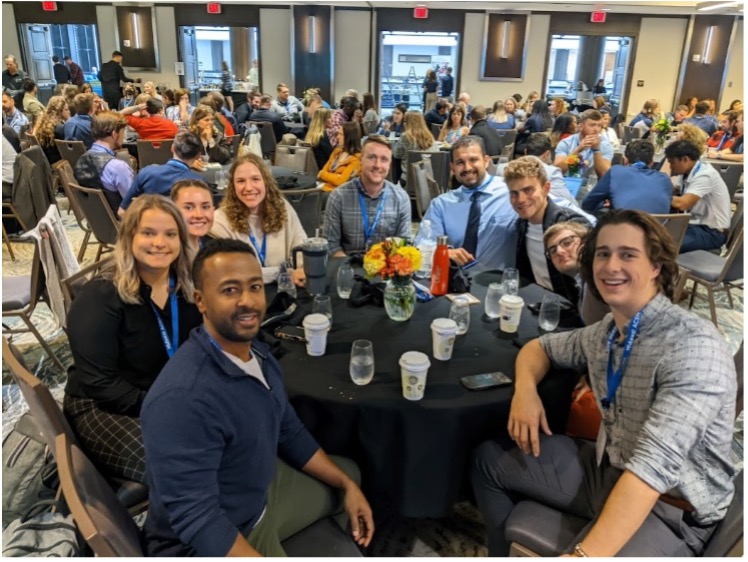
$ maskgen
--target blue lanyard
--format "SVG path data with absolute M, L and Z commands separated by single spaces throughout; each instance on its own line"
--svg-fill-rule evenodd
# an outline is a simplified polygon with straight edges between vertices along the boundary
M 250 228 L 249 237 L 251 242 L 257 253 L 262 267 L 265 267 L 265 262 L 267 246 L 267 234 L 264 234 L 261 247 L 259 247 L 255 238 Z
M 158 323 L 161 336 L 165 349 L 169 358 L 173 356 L 177 349 L 179 344 L 179 325 L 177 299 L 175 289 L 175 278 L 170 275 L 169 284 L 169 296 L 171 312 L 172 327 L 171 342 L 165 326 L 160 315 L 157 310 L 153 301 L 149 301 Z
M 686 192 L 688 184 L 696 174 L 697 174 L 701 167 L 701 160 L 696 165 L 691 171 L 688 175 L 688 178 L 683 180 L 682 185 L 681 192 L 681 196 Z
M 360 204 L 365 238 L 365 245 L 367 245 L 379 222 L 386 198 L 387 194 L 387 186 L 385 186 L 379 202 L 373 223 L 369 226 L 368 214 L 365 197 L 362 192 L 364 188 L 360 180 L 356 179 Z
M 732 136 L 725 132 L 720 140 L 719 144 L 716 148 L 717 151 L 719 151 L 727 140 Z
M 640 321 L 644 310 L 640 310 L 631 321 L 624 345 L 621 361 L 617 370 L 613 371 L 613 347 L 618 331 L 614 325 L 608 337 L 608 351 L 607 380 L 608 392 L 606 398 L 602 400 L 602 407 L 607 411 L 610 407 L 624 375 L 635 338 L 638 332 Z

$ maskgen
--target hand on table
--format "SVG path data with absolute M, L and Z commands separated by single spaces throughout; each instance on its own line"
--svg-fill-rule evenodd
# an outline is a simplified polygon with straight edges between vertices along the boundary
M 299 287 L 305 287 L 306 279 L 303 267 L 292 270 L 292 278 L 295 285 Z
M 552 435 L 546 417 L 545 411 L 541 400 L 534 387 L 533 388 L 528 390 L 517 389 L 511 403 L 508 427 L 508 431 L 511 437 L 523 451 L 526 455 L 532 453 L 536 458 L 540 452 L 538 427 L 540 427 L 546 435 Z
M 345 489 L 344 506 L 351 523 L 353 539 L 358 545 L 367 547 L 370 543 L 375 529 L 371 507 L 359 487 L 351 481 L 350 485 Z
M 456 262 L 459 266 L 463 266 L 475 260 L 473 255 L 462 248 L 455 249 L 448 249 L 449 256 L 451 260 Z

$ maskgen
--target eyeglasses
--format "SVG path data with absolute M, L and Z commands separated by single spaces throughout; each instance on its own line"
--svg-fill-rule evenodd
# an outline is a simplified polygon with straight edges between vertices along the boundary
M 555 255 L 560 247 L 566 250 L 570 248 L 574 241 L 580 237 L 576 235 L 571 235 L 560 240 L 559 243 L 549 247 L 545 253 L 546 257 L 550 259 Z

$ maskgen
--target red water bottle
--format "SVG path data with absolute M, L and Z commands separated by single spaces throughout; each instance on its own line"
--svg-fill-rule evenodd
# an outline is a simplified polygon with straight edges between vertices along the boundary
M 445 295 L 448 291 L 450 267 L 450 260 L 448 250 L 448 237 L 444 235 L 437 237 L 437 246 L 433 256 L 431 283 L 431 292 L 434 297 Z

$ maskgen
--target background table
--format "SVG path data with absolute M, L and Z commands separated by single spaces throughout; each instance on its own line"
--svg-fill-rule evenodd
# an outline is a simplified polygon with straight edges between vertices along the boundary
M 316 176 L 302 173 L 296 171 L 285 167 L 275 166 L 270 166 L 274 178 L 287 177 L 293 177 L 297 178 L 297 184 L 294 189 L 308 189 L 316 186 Z M 208 184 L 215 188 L 217 175 L 222 171 L 228 172 L 231 166 L 230 163 L 219 167 L 211 165 L 209 168 L 201 172 L 197 172 Z
M 323 357 L 307 357 L 303 343 L 283 342 L 289 352 L 281 358 L 288 395 L 299 416 L 327 452 L 347 455 L 358 461 L 363 473 L 364 490 L 373 502 L 386 499 L 394 503 L 402 515 L 410 517 L 442 517 L 447 515 L 466 481 L 472 450 L 484 440 L 506 434 L 506 426 L 513 387 L 503 387 L 479 391 L 468 391 L 458 382 L 462 376 L 501 370 L 512 378 L 518 348 L 511 342 L 515 337 L 530 338 L 538 335 L 537 319 L 524 307 L 519 333 L 512 335 L 498 331 L 498 321 L 488 321 L 483 315 L 483 304 L 471 306 L 471 321 L 468 333 L 457 338 L 452 359 L 447 362 L 436 361 L 432 355 L 430 324 L 434 318 L 448 316 L 450 302 L 444 297 L 425 303 L 417 303 L 414 315 L 409 321 L 401 323 L 389 320 L 384 309 L 371 305 L 355 308 L 338 298 L 332 281 L 333 325 L 328 337 L 327 352 Z M 431 361 L 424 400 L 412 402 L 403 399 L 398 361 L 401 354 L 412 349 L 428 354 Z M 546 377 L 540 392 L 547 400 L 547 413 L 556 430 L 562 430 L 568 415 L 571 391 L 579 376 L 567 373 Z M 375 377 L 368 386 L 354 386 L 349 376 L 348 367 L 351 344 L 356 338 L 373 341 L 375 357 Z M 483 300 L 488 283 L 501 279 L 498 273 L 487 272 L 476 275 L 471 293 Z M 538 302 L 545 291 L 536 285 L 519 290 L 527 304 Z M 330 260 L 329 273 L 332 280 L 340 260 Z M 303 306 L 310 311 L 312 305 L 307 301 Z

